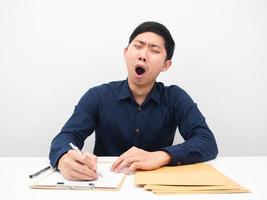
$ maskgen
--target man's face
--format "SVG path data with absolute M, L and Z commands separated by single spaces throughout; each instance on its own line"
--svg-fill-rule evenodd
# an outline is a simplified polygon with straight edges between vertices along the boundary
M 124 53 L 128 71 L 128 80 L 132 83 L 139 86 L 145 86 L 154 83 L 156 79 L 160 72 L 165 71 L 169 68 L 171 64 L 171 60 L 166 60 L 167 53 L 164 44 L 164 39 L 160 36 L 152 32 L 145 32 L 136 36 L 134 39 L 125 50 Z

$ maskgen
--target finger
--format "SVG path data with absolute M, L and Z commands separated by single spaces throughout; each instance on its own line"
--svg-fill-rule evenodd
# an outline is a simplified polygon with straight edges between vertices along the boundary
M 86 157 L 96 162 L 97 162 L 97 156 L 93 154 L 86 152 L 82 153 L 87 156 Z
M 98 177 L 95 173 L 94 171 L 88 169 L 88 168 L 85 164 L 84 166 L 81 164 L 72 159 L 68 159 L 66 163 L 62 168 L 60 171 L 65 178 L 71 180 L 86 180 L 86 179 L 90 180 L 94 180 Z M 88 170 L 90 171 L 87 171 Z
M 132 163 L 138 161 L 138 158 L 134 157 L 125 157 L 127 158 L 123 158 L 125 159 L 118 165 L 117 166 L 114 170 L 114 172 L 120 172 L 125 168 L 129 167 Z
M 123 168 L 121 172 L 127 175 L 131 175 L 134 174 L 134 173 L 139 167 L 141 163 L 142 162 L 133 162 L 130 166 Z
M 86 164 L 90 169 L 95 170 L 97 169 L 97 157 L 95 155 L 88 153 L 84 153 L 85 158 L 84 159 L 85 163 L 83 164 Z
M 128 156 L 133 156 L 134 150 L 135 152 L 137 148 L 135 147 L 131 147 L 131 148 L 122 154 L 120 156 L 116 161 L 112 164 L 111 171 L 114 171 L 123 160 Z
M 114 172 L 118 173 L 122 171 L 122 169 L 129 165 L 129 161 L 125 159 L 124 160 L 123 159 L 121 163 L 120 161 L 120 165 L 119 163 L 115 169 L 114 167 Z
M 79 163 L 84 163 L 83 158 L 84 160 L 83 155 L 83 154 L 74 150 L 70 150 L 68 153 L 71 158 L 75 160 L 81 162 Z
M 94 170 L 93 170 L 89 168 L 88 167 L 88 166 L 75 161 L 75 159 L 71 164 L 71 169 L 76 171 L 82 174 L 91 176 L 92 177 L 96 177 L 96 178 L 98 177 Z
M 120 157 L 112 164 L 111 169 L 111 171 L 114 171 L 123 160 L 123 159 L 124 158 Z
M 67 178 L 67 179 L 72 180 L 95 180 L 98 179 L 94 176 L 87 175 L 79 172 L 75 170 L 72 170 L 69 174 Z
M 118 166 L 126 159 L 126 155 L 123 155 L 123 154 L 112 164 L 111 171 L 115 171 L 115 168 L 116 170 Z
M 134 173 L 138 168 L 139 170 L 141 166 L 141 162 L 134 162 L 127 168 L 126 173 L 127 174 L 129 174 L 132 173 L 130 174 Z
M 96 162 L 94 160 L 90 159 L 88 155 L 86 154 L 82 154 L 76 151 L 72 150 L 71 149 L 70 154 L 74 160 L 75 160 L 80 163 L 89 166 L 87 167 L 93 170 L 96 170 Z
M 79 152 L 74 151 L 70 152 L 70 156 L 69 165 L 71 166 L 75 166 L 74 170 L 75 169 L 81 172 L 84 171 L 88 173 L 88 170 L 89 170 L 90 173 L 92 169 L 94 172 L 96 169 L 96 163 L 90 159 L 89 158 L 85 158 L 88 156 L 79 153 Z M 81 166 L 83 166 L 83 169 L 81 169 Z M 86 169 L 87 167 L 88 169 Z M 80 165 L 77 165 L 78 164 Z
M 123 169 L 128 166 L 129 166 L 130 162 L 129 164 L 130 161 L 128 159 L 124 158 L 114 169 L 114 172 L 118 173 L 122 171 L 122 169 Z
M 95 171 L 91 170 L 90 171 L 88 174 L 86 174 L 80 171 L 78 171 L 75 169 L 72 170 L 80 174 L 86 176 L 84 177 L 89 177 L 91 178 L 87 180 L 94 180 L 98 179 L 98 175 Z M 84 180 L 83 178 L 82 180 Z

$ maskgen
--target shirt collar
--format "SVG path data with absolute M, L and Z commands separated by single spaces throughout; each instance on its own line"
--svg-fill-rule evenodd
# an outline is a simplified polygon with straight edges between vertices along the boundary
M 158 105 L 160 102 L 160 90 L 158 86 L 158 83 L 156 82 L 155 81 L 154 85 L 151 90 L 146 99 L 144 103 L 150 102 L 149 101 L 150 99 L 157 103 Z
M 122 84 L 120 88 L 120 91 L 118 93 L 117 99 L 122 100 L 122 99 L 126 99 L 132 97 L 132 94 L 129 88 L 128 83 L 128 79 L 126 79 L 126 80 L 122 82 Z
M 134 99 L 132 95 L 132 93 L 129 87 L 128 83 L 128 79 L 126 79 L 122 84 L 119 92 L 118 93 L 117 99 L 121 100 L 130 98 Z M 159 104 L 160 102 L 160 89 L 157 82 L 155 82 L 154 86 L 153 86 L 151 91 L 148 95 L 144 103 L 150 102 L 148 101 L 151 99 L 155 101 L 155 102 Z

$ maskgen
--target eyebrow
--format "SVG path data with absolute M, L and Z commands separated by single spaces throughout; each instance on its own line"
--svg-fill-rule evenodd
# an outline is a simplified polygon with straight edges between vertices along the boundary
M 161 46 L 154 44 L 148 43 L 149 46 L 153 48 L 161 48 Z M 147 43 L 141 40 L 135 39 L 137 40 L 133 40 L 140 43 L 143 45 L 144 45 Z

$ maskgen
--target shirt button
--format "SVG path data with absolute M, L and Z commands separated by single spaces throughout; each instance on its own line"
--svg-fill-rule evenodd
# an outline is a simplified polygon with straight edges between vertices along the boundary
M 141 111 L 141 106 L 139 106 L 138 109 L 138 111 Z
M 137 128 L 135 129 L 136 133 L 139 133 L 141 131 L 139 130 L 141 129 Z

